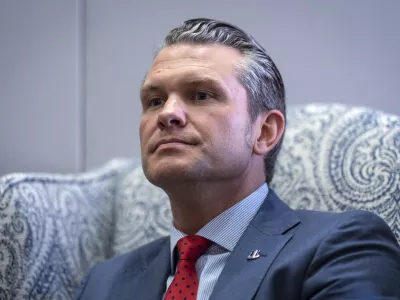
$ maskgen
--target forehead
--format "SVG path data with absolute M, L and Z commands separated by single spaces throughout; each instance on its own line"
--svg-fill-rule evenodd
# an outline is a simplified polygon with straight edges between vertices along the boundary
M 206 76 L 215 78 L 217 80 L 223 80 L 234 75 L 236 65 L 242 60 L 242 55 L 236 50 L 225 45 L 215 44 L 195 45 L 189 44 L 177 44 L 162 49 L 155 58 L 145 79 L 145 83 L 150 81 L 175 78 L 191 76 L 197 77 Z

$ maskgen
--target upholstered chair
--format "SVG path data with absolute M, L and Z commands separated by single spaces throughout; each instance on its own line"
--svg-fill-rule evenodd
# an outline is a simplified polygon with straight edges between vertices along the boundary
M 57 174 L 10 174 L 0 178 L 0 299 L 71 299 L 81 279 L 91 266 L 107 258 L 127 252 L 168 233 L 171 225 L 171 214 L 167 197 L 162 190 L 150 184 L 145 178 L 138 159 L 115 159 L 96 169 L 80 174 L 61 175 Z M 324 105 L 311 104 L 289 108 L 287 116 L 287 130 L 271 187 L 293 208 L 335 211 L 360 209 L 372 211 L 381 216 L 390 226 L 400 242 L 400 117 L 365 108 L 349 107 L 341 105 Z

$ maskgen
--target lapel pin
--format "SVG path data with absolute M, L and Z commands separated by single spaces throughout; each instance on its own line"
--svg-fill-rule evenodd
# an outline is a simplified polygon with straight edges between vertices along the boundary
M 249 254 L 247 259 L 250 260 L 254 260 L 259 258 L 260 256 L 261 250 L 254 250 L 249 253 L 251 254 Z

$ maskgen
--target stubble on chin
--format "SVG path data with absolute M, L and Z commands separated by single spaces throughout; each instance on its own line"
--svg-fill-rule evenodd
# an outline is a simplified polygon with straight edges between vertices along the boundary
M 174 162 L 174 158 L 170 158 L 165 162 L 143 162 L 143 170 L 146 177 L 152 184 L 161 188 L 165 190 L 171 188 L 184 184 L 201 180 L 204 172 L 203 168 L 199 167 L 196 162 L 188 163 L 186 164 L 182 162 Z

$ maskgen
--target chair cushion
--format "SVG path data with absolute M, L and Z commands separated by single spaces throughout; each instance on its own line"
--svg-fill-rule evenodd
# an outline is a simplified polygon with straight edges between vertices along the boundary
M 148 243 L 160 237 L 168 235 L 172 222 L 172 218 L 169 200 L 165 192 L 159 188 L 151 184 L 146 178 L 141 167 L 137 167 L 132 171 L 126 174 L 125 178 L 120 181 L 118 189 L 115 220 L 116 220 L 113 248 L 113 255 L 120 255 L 138 247 Z
M 112 161 L 100 169 L 85 174 L 73 175 L 29 174 L 11 174 L 0 179 L 0 299 L 71 299 L 81 279 L 91 266 L 98 262 L 110 257 L 114 226 L 114 207 L 117 182 L 122 172 L 127 169 L 131 169 L 131 163 L 119 161 Z

